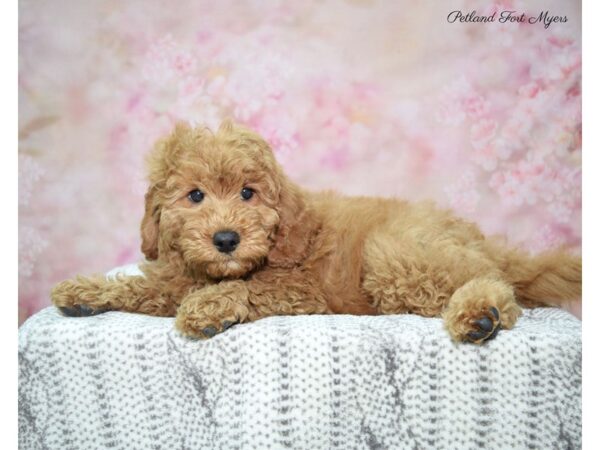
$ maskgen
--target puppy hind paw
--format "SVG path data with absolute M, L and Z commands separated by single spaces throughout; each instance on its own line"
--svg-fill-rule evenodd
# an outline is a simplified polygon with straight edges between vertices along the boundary
M 513 288 L 501 280 L 490 278 L 479 278 L 470 281 L 454 292 L 447 307 L 442 314 L 445 326 L 453 340 L 457 342 L 468 342 L 476 344 L 482 344 L 496 337 L 500 329 L 508 330 L 512 328 L 521 313 L 521 309 L 515 300 Z
M 510 317 L 503 313 L 495 306 L 485 305 L 484 307 L 475 309 L 471 311 L 466 311 L 445 317 L 445 325 L 450 335 L 454 341 L 470 343 L 480 345 L 495 338 L 501 329 L 509 329 L 511 325 L 509 320 L 508 327 L 503 320 Z
M 482 312 L 482 317 L 471 321 L 472 331 L 468 331 L 464 337 L 464 340 L 472 343 L 479 344 L 492 339 L 495 338 L 502 326 L 500 319 L 500 315 L 496 307 L 492 307 L 486 312 Z

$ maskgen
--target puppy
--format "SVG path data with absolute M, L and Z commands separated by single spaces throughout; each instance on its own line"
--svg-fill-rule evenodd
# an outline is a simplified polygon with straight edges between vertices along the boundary
M 441 316 L 452 340 L 480 344 L 495 337 L 499 329 L 512 329 L 523 308 L 558 304 L 581 296 L 581 258 L 557 251 L 533 257 L 485 238 L 475 225 L 425 203 L 412 204 L 396 199 L 345 197 L 332 192 L 309 193 L 287 179 L 268 145 L 258 134 L 225 121 L 215 134 L 207 129 L 178 125 L 170 136 L 159 142 L 149 158 L 150 185 L 145 198 L 145 214 L 141 223 L 142 250 L 148 260 L 141 265 L 144 276 L 108 278 L 102 276 L 64 281 L 52 289 L 52 302 L 68 316 L 84 316 L 115 310 L 176 317 L 175 326 L 188 337 L 209 338 L 236 323 L 243 323 L 274 315 L 313 314 L 417 314 L 428 317 Z

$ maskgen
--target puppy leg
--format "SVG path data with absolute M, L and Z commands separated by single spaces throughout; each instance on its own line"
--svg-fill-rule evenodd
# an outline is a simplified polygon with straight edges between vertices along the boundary
M 67 316 L 85 316 L 94 315 L 111 310 L 116 310 L 141 313 L 159 316 L 174 316 L 176 311 L 176 305 L 168 296 L 162 295 L 155 289 L 147 278 L 139 276 L 130 277 L 118 276 L 114 279 L 108 279 L 103 276 L 95 277 L 78 277 L 72 280 L 63 281 L 54 287 L 51 293 L 52 302 Z
M 372 239 L 366 243 L 364 251 L 364 264 L 362 288 L 379 314 L 389 314 L 414 313 L 424 316 L 431 317 L 439 315 L 449 300 L 454 288 L 454 284 L 448 269 L 435 264 L 435 259 L 428 258 L 426 252 L 410 243 L 394 242 L 390 245 L 390 240 L 378 239 Z
M 391 227 L 374 233 L 366 240 L 363 252 L 363 289 L 376 309 L 381 314 L 413 313 L 428 317 L 439 316 L 446 306 L 455 290 L 470 280 L 496 273 L 496 265 L 476 244 L 472 245 L 464 244 L 451 237 L 436 234 L 435 230 L 412 228 L 402 233 Z
M 177 311 L 175 326 L 182 334 L 192 337 L 199 338 L 211 337 L 225 330 L 235 323 L 245 322 L 249 319 L 251 306 L 248 301 L 249 293 L 243 281 L 225 281 L 218 284 L 207 286 L 191 293 L 184 297 Z
M 522 312 L 516 301 L 512 287 L 502 280 L 490 278 L 477 278 L 468 282 L 454 292 L 447 307 L 442 315 L 444 323 L 452 338 L 456 341 L 465 341 L 480 344 L 495 337 L 500 328 L 511 329 Z
M 321 314 L 330 313 L 323 294 L 313 287 L 314 285 L 303 280 L 301 276 L 290 274 L 279 282 L 273 278 L 269 278 L 269 282 L 255 278 L 249 281 L 236 280 L 232 281 L 224 281 L 218 284 L 208 286 L 193 292 L 184 298 L 178 310 L 175 326 L 184 334 L 192 337 L 201 338 L 211 337 L 225 330 L 234 324 L 258 320 L 264 317 L 278 315 Z

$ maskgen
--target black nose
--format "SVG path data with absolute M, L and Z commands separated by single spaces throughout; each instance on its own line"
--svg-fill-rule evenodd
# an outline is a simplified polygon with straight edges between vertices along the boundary
M 219 252 L 228 253 L 232 252 L 236 248 L 240 241 L 240 237 L 238 233 L 233 231 L 225 230 L 227 231 L 220 231 L 214 234 L 213 239 L 213 243 Z

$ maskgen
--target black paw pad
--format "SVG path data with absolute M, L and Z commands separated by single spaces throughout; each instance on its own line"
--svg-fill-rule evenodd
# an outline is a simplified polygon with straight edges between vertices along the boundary
M 496 307 L 491 307 L 486 314 L 479 319 L 473 321 L 472 324 L 474 330 L 467 333 L 467 340 L 474 343 L 481 343 L 495 338 L 498 332 L 501 328 L 501 325 L 499 312 Z
M 226 330 L 238 322 L 229 321 L 225 321 L 222 324 L 222 328 L 224 332 Z
M 492 331 L 493 329 L 493 322 L 490 318 L 486 317 L 484 317 L 474 322 L 476 326 L 477 325 L 481 331 L 488 332 L 488 333 Z
M 494 307 L 492 307 L 491 306 L 490 311 L 494 317 L 495 320 L 498 321 L 500 317 L 499 315 L 499 311 Z
M 202 332 L 205 336 L 209 338 L 213 337 L 220 332 L 222 332 L 226 330 L 237 323 L 239 322 L 229 321 L 223 321 L 221 324 L 221 330 L 218 330 L 216 327 L 212 326 L 208 326 L 202 330 Z
M 205 327 L 202 331 L 205 336 L 210 338 L 211 337 L 215 336 L 217 334 L 217 330 L 216 328 L 212 326 Z
M 65 316 L 72 317 L 82 317 L 93 316 L 109 311 L 106 309 L 94 309 L 87 305 L 73 305 L 73 307 L 59 307 L 59 309 Z
M 79 308 L 75 307 L 59 307 L 59 309 L 63 314 L 64 315 L 70 317 L 79 317 L 81 316 L 81 312 Z

